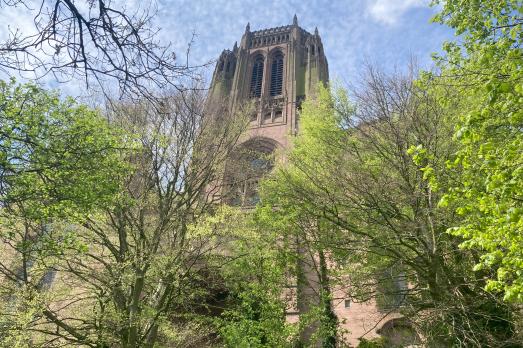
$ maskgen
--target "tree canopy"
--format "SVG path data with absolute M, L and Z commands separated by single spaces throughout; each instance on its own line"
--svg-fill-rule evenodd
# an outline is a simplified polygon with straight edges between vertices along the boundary
M 461 167 L 460 174 L 455 184 L 443 198 L 440 204 L 445 205 L 451 200 L 457 205 L 456 212 L 463 217 L 463 222 L 448 231 L 466 239 L 462 247 L 480 250 L 482 254 L 475 269 L 495 269 L 496 275 L 488 282 L 487 289 L 504 292 L 506 300 L 523 302 L 523 236 L 521 232 L 523 225 L 523 215 L 522 194 L 523 190 L 522 133 L 523 112 L 521 107 L 523 100 L 523 53 L 520 45 L 523 40 L 523 6 L 520 1 L 486 1 L 441 1 L 442 11 L 434 19 L 451 27 L 464 39 L 462 44 L 451 42 L 444 45 L 445 55 L 437 58 L 442 70 L 442 82 L 456 85 L 462 99 L 467 101 L 462 108 L 455 110 L 455 136 L 460 145 L 456 155 L 449 167 Z

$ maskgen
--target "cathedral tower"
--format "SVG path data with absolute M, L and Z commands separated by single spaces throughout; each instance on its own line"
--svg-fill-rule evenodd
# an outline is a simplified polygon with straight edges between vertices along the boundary
M 221 200 L 235 206 L 252 207 L 258 202 L 257 188 L 259 179 L 272 169 L 272 154 L 279 149 L 287 149 L 290 145 L 290 137 L 296 135 L 299 129 L 299 110 L 303 100 L 314 95 L 320 83 L 327 84 L 329 79 L 328 66 L 321 38 L 316 28 L 312 34 L 300 27 L 295 15 L 292 24 L 284 26 L 254 31 L 247 25 L 239 45 L 235 43 L 232 50 L 224 50 L 217 61 L 208 97 L 208 107 L 217 106 L 217 115 L 220 110 L 233 113 L 244 105 L 253 104 L 248 129 L 227 162 L 219 195 Z M 397 328 L 405 329 L 397 313 L 381 311 L 374 302 L 366 303 L 353 303 L 344 291 L 332 289 L 333 297 L 331 307 L 341 326 L 350 332 L 347 343 L 356 346 L 360 337 L 370 338 L 392 332 Z M 289 321 L 298 321 L 300 315 L 308 312 L 312 305 L 318 305 L 318 289 L 319 279 L 315 270 L 316 256 L 306 256 L 297 265 L 301 276 L 282 292 L 296 300 L 286 313 Z M 304 342 L 308 340 L 315 329 L 313 325 L 304 331 L 301 337 Z
M 297 134 L 299 127 L 299 110 L 303 100 L 314 95 L 320 83 L 328 83 L 328 65 L 317 27 L 312 34 L 299 26 L 296 14 L 291 25 L 253 31 L 247 25 L 239 46 L 235 43 L 232 50 L 223 50 L 217 62 L 209 93 L 209 105 L 219 105 L 232 112 L 247 104 L 252 105 L 248 129 L 228 161 L 224 175 L 221 199 L 229 204 L 250 207 L 254 206 L 258 200 L 257 188 L 259 179 L 272 169 L 272 155 L 277 149 L 288 149 L 290 137 Z M 302 282 L 282 291 L 294 299 L 287 314 L 288 321 L 297 321 L 300 314 L 308 311 L 311 303 L 317 303 L 316 288 L 308 283 L 318 284 L 313 271 L 304 264 L 298 265 L 306 275 Z M 307 340 L 312 332 L 312 328 L 305 332 L 302 339 Z
M 232 50 L 224 50 L 217 61 L 210 89 L 210 103 L 227 101 L 229 110 L 234 110 L 243 102 L 253 101 L 256 109 L 252 114 L 249 129 L 249 136 L 270 140 L 279 147 L 288 147 L 287 136 L 296 134 L 298 127 L 298 109 L 303 99 L 313 93 L 319 82 L 328 83 L 328 64 L 324 52 L 322 42 L 317 29 L 312 34 L 298 26 L 298 19 L 295 15 L 291 25 L 252 31 L 248 23 L 239 45 L 235 43 Z

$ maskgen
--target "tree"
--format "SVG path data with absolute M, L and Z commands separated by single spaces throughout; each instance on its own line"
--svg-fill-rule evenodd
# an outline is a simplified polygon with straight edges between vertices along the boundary
M 264 227 L 260 221 L 256 222 L 254 213 L 239 209 L 223 206 L 214 218 L 219 217 L 220 224 L 213 223 L 214 228 L 220 228 L 229 241 L 226 245 L 227 251 L 225 256 L 226 264 L 221 259 L 217 262 L 227 295 L 227 299 L 222 315 L 215 320 L 220 338 L 227 347 L 292 347 L 296 341 L 296 325 L 286 321 L 285 313 L 290 308 L 289 294 L 284 292 L 288 287 L 287 270 L 288 256 L 284 249 L 276 247 L 280 242 L 281 236 Z
M 488 270 L 492 276 L 487 285 L 487 290 L 502 291 L 507 301 L 523 302 L 523 235 L 521 231 L 523 224 L 523 169 L 522 154 L 523 136 L 521 132 L 523 117 L 521 109 L 523 95 L 522 80 L 523 55 L 521 50 L 523 17 L 523 6 L 520 1 L 452 1 L 434 2 L 443 6 L 434 20 L 450 25 L 463 39 L 463 43 L 449 42 L 444 47 L 446 54 L 437 58 L 442 70 L 441 83 L 451 83 L 459 88 L 461 98 L 467 101 L 464 107 L 455 111 L 457 130 L 455 136 L 461 144 L 451 167 L 460 167 L 460 174 L 451 190 L 443 197 L 442 206 L 451 202 L 457 207 L 456 212 L 464 218 L 448 232 L 464 237 L 463 248 L 478 250 L 482 253 L 475 270 Z
M 384 315 L 392 311 L 400 311 L 427 340 L 435 344 L 478 346 L 516 343 L 515 310 L 484 290 L 484 276 L 470 271 L 475 260 L 474 254 L 459 249 L 460 239 L 445 232 L 459 220 L 451 211 L 436 205 L 452 178 L 444 164 L 452 158 L 457 144 L 451 140 L 453 111 L 460 101 L 452 89 L 427 90 L 414 83 L 413 77 L 387 76 L 370 67 L 363 88 L 354 92 L 355 106 L 350 105 L 346 92 L 321 89 L 317 100 L 307 100 L 300 115 L 300 132 L 286 162 L 265 185 L 265 201 L 276 213 L 276 221 L 288 221 L 292 230 L 301 229 L 300 239 L 315 253 L 329 260 L 319 278 L 328 280 L 321 288 L 326 289 L 344 285 L 348 296 L 361 301 L 382 298 Z M 441 100 L 447 100 L 446 108 L 441 106 Z
M 120 104 L 108 115 L 112 125 L 128 132 L 139 146 L 125 158 L 132 166 L 132 170 L 120 180 L 122 188 L 114 205 L 105 207 L 96 214 L 89 215 L 82 223 L 71 224 L 66 227 L 85 248 L 78 250 L 67 245 L 53 265 L 58 280 L 45 294 L 52 299 L 45 310 L 48 314 L 25 331 L 42 334 L 40 340 L 48 345 L 61 345 L 99 347 L 151 347 L 158 343 L 183 345 L 184 333 L 193 325 L 191 343 L 213 339 L 196 318 L 208 312 L 207 302 L 218 285 L 212 280 L 217 273 L 208 260 L 226 241 L 219 238 L 220 230 L 205 234 L 192 226 L 212 212 L 219 186 L 222 164 L 235 144 L 246 123 L 242 115 L 230 114 L 215 117 L 204 112 L 204 95 L 197 90 L 163 97 L 161 110 L 147 101 L 137 104 Z M 53 226 L 49 233 L 52 237 L 61 226 Z
M 7 82 L 1 81 L 0 89 L 0 220 L 3 258 L 0 262 L 0 295 L 3 300 L 0 309 L 0 338 L 7 344 L 13 344 L 13 339 L 21 346 L 30 342 L 25 330 L 29 330 L 43 317 L 50 319 L 53 314 L 47 309 L 48 299 L 41 291 L 49 286 L 55 275 L 53 266 L 56 259 L 64 256 L 63 249 L 81 250 L 85 248 L 66 225 L 72 223 L 83 223 L 88 215 L 113 205 L 121 187 L 119 179 L 126 173 L 128 165 L 120 159 L 127 151 L 124 134 L 109 125 L 99 113 L 76 103 L 71 99 L 60 100 L 58 93 L 48 92 L 32 84 L 18 85 L 13 81 Z
M 168 88 L 184 89 L 185 80 L 193 75 L 193 69 L 189 67 L 188 61 L 179 64 L 174 53 L 168 45 L 162 45 L 156 41 L 158 30 L 152 23 L 154 11 L 152 3 L 145 2 L 135 9 L 121 2 L 119 6 L 110 1 L 33 0 L 1 0 L 0 8 L 8 9 L 23 8 L 33 19 L 34 29 L 24 28 L 27 32 L 22 31 L 18 28 L 11 29 L 8 38 L 0 44 L 0 69 L 9 74 L 16 71 L 32 79 L 39 79 L 49 74 L 57 81 L 65 81 L 75 78 L 82 78 L 87 85 L 98 84 L 105 93 L 104 87 L 118 85 L 122 96 L 137 98 L 141 97 L 154 98 L 156 91 Z
M 283 272 L 286 279 L 286 285 L 283 289 L 283 293 L 286 297 L 289 312 L 300 313 L 296 329 L 298 337 L 294 339 L 300 344 L 306 346 L 319 344 L 323 347 L 343 346 L 343 331 L 338 326 L 338 320 L 332 310 L 333 294 L 332 289 L 337 287 L 342 278 L 335 276 L 336 272 L 330 268 L 332 264 L 332 244 L 336 238 L 336 230 L 315 215 L 308 213 L 307 208 L 296 201 L 292 186 L 278 175 L 286 175 L 278 171 L 278 166 L 276 178 L 268 177 L 262 183 L 261 205 L 256 208 L 256 226 L 264 232 L 275 236 L 274 241 L 266 246 L 267 253 L 277 251 L 276 258 L 284 262 Z

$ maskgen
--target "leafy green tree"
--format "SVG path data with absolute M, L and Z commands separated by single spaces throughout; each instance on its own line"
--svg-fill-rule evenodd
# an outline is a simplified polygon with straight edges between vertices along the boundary
M 114 201 L 113 197 L 120 190 L 120 183 L 112 178 L 126 166 L 119 160 L 122 147 L 121 136 L 115 128 L 109 126 L 99 113 L 68 99 L 61 101 L 56 93 L 48 92 L 32 84 L 18 85 L 13 81 L 0 83 L 1 122 L 0 127 L 0 189 L 4 211 L 44 220 L 53 217 L 69 216 L 89 211 L 94 207 L 101 207 Z M 25 209 L 15 209 L 22 205 Z
M 436 58 L 442 69 L 443 83 L 451 83 L 459 89 L 460 96 L 465 102 L 462 108 L 455 111 L 457 125 L 455 136 L 460 145 L 456 158 L 448 165 L 452 168 L 459 168 L 460 175 L 451 189 L 443 198 L 441 206 L 451 202 L 457 207 L 456 211 L 463 219 L 449 231 L 453 234 L 466 238 L 461 247 L 481 251 L 481 256 L 475 269 L 495 270 L 495 275 L 490 278 L 486 289 L 503 292 L 505 300 L 523 303 L 523 195 L 523 135 L 521 131 L 523 123 L 523 53 L 520 45 L 523 40 L 523 4 L 518 0 L 442 1 L 433 1 L 442 7 L 435 20 L 448 25 L 463 39 L 461 43 L 449 42 L 444 45 L 446 55 Z
M 324 347 L 332 347 L 343 344 L 343 331 L 338 325 L 338 319 L 332 309 L 333 294 L 332 289 L 346 282 L 346 278 L 336 276 L 339 269 L 332 269 L 333 261 L 340 257 L 346 257 L 346 253 L 334 247 L 340 239 L 340 229 L 326 220 L 321 212 L 323 208 L 319 208 L 309 195 L 315 195 L 324 182 L 317 181 L 329 177 L 329 169 L 325 165 L 340 152 L 343 141 L 343 133 L 337 126 L 340 119 L 334 117 L 332 99 L 327 89 L 320 88 L 318 100 L 306 101 L 300 113 L 300 134 L 294 141 L 292 151 L 284 155 L 289 159 L 279 165 L 274 174 L 262 183 L 261 193 L 262 203 L 257 209 L 257 223 L 280 237 L 280 246 L 288 257 L 287 270 L 290 283 L 296 285 L 295 305 L 300 314 L 299 323 L 300 343 L 307 346 L 319 344 Z M 353 107 L 342 102 L 335 105 L 343 112 L 350 113 Z M 332 144 L 332 148 L 324 147 L 324 141 Z M 342 93 L 338 96 L 345 101 L 346 95 Z
M 227 300 L 224 312 L 216 321 L 220 337 L 227 347 L 292 347 L 296 337 L 296 325 L 286 322 L 285 314 L 292 302 L 288 292 L 287 261 L 285 249 L 278 247 L 280 236 L 269 229 L 261 228 L 261 222 L 255 222 L 253 214 L 242 210 L 223 207 L 220 214 L 224 217 L 220 228 L 229 241 L 226 245 L 227 249 L 224 257 L 228 262 L 221 261 L 220 273 L 224 281 L 224 285 L 227 290 Z
M 390 310 L 402 312 L 427 340 L 435 344 L 479 346 L 517 343 L 515 324 L 517 312 L 499 298 L 484 291 L 483 275 L 473 273 L 474 253 L 458 249 L 461 239 L 445 232 L 460 220 L 450 209 L 436 205 L 453 178 L 446 165 L 456 151 L 456 142 L 452 141 L 453 126 L 452 119 L 454 109 L 461 101 L 452 89 L 439 86 L 433 90 L 428 90 L 414 82 L 412 77 L 386 76 L 370 67 L 364 88 L 355 92 L 355 104 L 351 104 L 345 91 L 320 89 L 319 99 L 305 101 L 300 117 L 300 132 L 286 161 L 264 185 L 262 201 L 280 226 L 281 233 L 302 244 L 299 254 L 317 255 L 317 278 L 326 280 L 320 287 L 324 293 L 344 285 L 347 296 L 363 301 L 374 299 L 393 299 L 386 302 L 384 317 Z M 325 268 L 321 267 L 322 254 L 328 261 Z M 323 335 L 323 344 L 327 345 L 331 335 Z M 385 294 L 379 289 L 394 284 Z M 326 314 L 323 324 L 329 323 Z
M 72 223 L 80 224 L 86 221 L 87 216 L 115 204 L 121 190 L 121 179 L 128 169 L 128 165 L 121 158 L 127 150 L 124 134 L 110 126 L 100 113 L 78 104 L 72 99 L 61 99 L 57 93 L 47 91 L 32 84 L 19 85 L 13 80 L 9 82 L 0 81 L 0 232 L 2 256 L 0 263 L 0 295 L 3 299 L 0 309 L 0 340 L 11 343 L 14 338 L 22 347 L 38 329 L 35 325 L 42 317 L 52 321 L 53 315 L 49 310 L 50 297 L 45 294 L 54 277 L 56 260 L 62 257 L 65 249 L 85 250 L 85 246 L 67 226 Z
M 211 214 L 216 201 L 215 196 L 224 160 L 236 142 L 246 123 L 240 115 L 228 115 L 218 119 L 203 111 L 205 97 L 199 90 L 192 90 L 163 98 L 161 110 L 156 103 L 146 101 L 131 104 L 115 103 L 107 116 L 113 126 L 124 130 L 138 146 L 123 158 L 132 168 L 119 178 L 121 183 L 117 201 L 88 216 L 81 223 L 71 224 L 66 227 L 85 248 L 80 250 L 68 246 L 54 264 L 59 280 L 49 292 L 54 295 L 49 317 L 41 323 L 47 344 L 98 347 L 152 347 L 159 344 L 188 346 L 209 343 L 213 338 L 200 315 L 208 312 L 207 300 L 217 287 L 213 276 L 217 271 L 209 265 L 208 258 L 223 242 L 218 239 L 219 230 L 210 236 L 190 227 Z
M 205 327 L 212 312 L 213 292 L 220 291 L 220 277 L 216 278 L 219 257 L 212 257 L 227 241 L 215 228 L 209 234 L 193 227 L 212 216 L 224 161 L 247 124 L 242 115 L 223 114 L 219 117 L 203 112 L 205 96 L 196 89 L 163 98 L 160 110 L 155 102 L 144 101 L 136 104 L 115 104 L 105 119 L 99 113 L 31 85 L 18 86 L 4 85 L 1 144 L 3 152 L 2 200 L 2 249 L 8 256 L 1 264 L 0 270 L 6 282 L 2 282 L 2 294 L 7 300 L 2 310 L 2 341 L 25 346 L 151 347 L 158 344 L 199 345 L 212 343 L 214 331 Z

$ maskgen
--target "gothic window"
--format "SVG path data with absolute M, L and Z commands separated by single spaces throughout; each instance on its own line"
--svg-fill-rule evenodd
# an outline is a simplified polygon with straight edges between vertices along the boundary
M 226 72 L 229 72 L 230 70 L 230 61 L 228 61 L 226 65 Z
M 218 71 L 222 71 L 224 66 L 224 62 L 222 61 L 221 60 L 218 67 Z
M 271 74 L 270 95 L 273 96 L 282 95 L 283 75 L 283 54 L 279 51 L 273 58 L 271 68 Z
M 255 139 L 239 147 L 227 162 L 227 173 L 225 179 L 228 188 L 226 192 L 225 200 L 229 205 L 251 207 L 257 204 L 259 200 L 258 189 L 258 185 L 261 178 L 271 171 L 273 164 L 273 155 L 275 148 L 273 143 L 264 139 Z
M 250 97 L 260 97 L 261 95 L 264 65 L 263 56 L 259 55 L 255 58 L 253 65 L 250 88 Z

